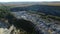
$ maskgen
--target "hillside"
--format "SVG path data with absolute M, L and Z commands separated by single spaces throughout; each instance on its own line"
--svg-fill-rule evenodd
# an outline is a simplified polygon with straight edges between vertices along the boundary
M 33 11 L 40 12 L 41 14 L 41 12 L 47 15 L 59 16 L 60 18 L 60 6 L 54 6 L 42 5 L 31 5 L 33 6 L 21 7 L 17 7 L 11 8 L 11 11 Z

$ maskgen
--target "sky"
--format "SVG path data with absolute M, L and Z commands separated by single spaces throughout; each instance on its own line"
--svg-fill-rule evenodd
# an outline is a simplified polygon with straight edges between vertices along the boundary
M 47 2 L 56 1 L 60 1 L 60 0 L 0 0 L 0 2 Z

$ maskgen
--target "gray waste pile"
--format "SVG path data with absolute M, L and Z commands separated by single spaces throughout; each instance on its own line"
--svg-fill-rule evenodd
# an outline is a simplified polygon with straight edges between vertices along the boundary
M 31 21 L 31 22 L 37 26 L 34 28 L 40 32 L 42 32 L 42 34 L 60 34 L 60 25 L 54 23 L 54 21 L 48 22 L 48 20 L 44 19 L 42 19 L 40 15 L 34 14 L 29 13 L 25 11 L 21 11 L 17 12 L 11 12 L 11 14 L 12 14 L 18 19 L 23 19 Z

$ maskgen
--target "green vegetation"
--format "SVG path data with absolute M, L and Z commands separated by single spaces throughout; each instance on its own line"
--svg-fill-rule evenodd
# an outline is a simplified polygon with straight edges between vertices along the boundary
M 9 11 L 8 7 L 4 6 L 0 6 L 0 18 L 4 18 L 5 16 L 9 14 L 10 10 Z

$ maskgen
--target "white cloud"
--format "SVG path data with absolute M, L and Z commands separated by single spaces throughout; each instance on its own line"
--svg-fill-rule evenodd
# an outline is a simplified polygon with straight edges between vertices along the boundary
M 46 1 L 50 2 L 51 1 L 60 1 L 60 0 L 0 0 L 0 2 L 39 2 Z

